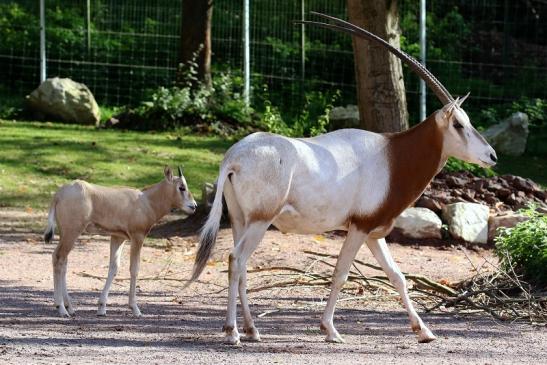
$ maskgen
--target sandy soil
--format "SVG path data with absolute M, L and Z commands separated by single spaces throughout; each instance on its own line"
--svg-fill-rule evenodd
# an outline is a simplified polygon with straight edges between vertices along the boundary
M 214 256 L 199 283 L 185 291 L 181 289 L 190 272 L 196 246 L 196 236 L 149 239 L 143 250 L 139 287 L 139 301 L 143 318 L 133 318 L 127 305 L 128 275 L 128 250 L 124 251 L 120 273 L 111 293 L 107 318 L 95 317 L 96 305 L 106 275 L 109 249 L 107 238 L 98 236 L 83 236 L 69 257 L 68 287 L 78 311 L 75 317 L 68 319 L 58 318 L 53 306 L 51 260 L 54 245 L 44 245 L 39 234 L 45 221 L 45 214 L 3 209 L 0 213 L 0 363 L 92 364 L 97 363 L 141 364 L 202 363 L 277 363 L 358 364 L 409 363 L 461 364 L 545 363 L 544 351 L 547 345 L 547 328 L 520 324 L 499 323 L 484 315 L 460 315 L 452 313 L 421 314 L 423 319 L 439 339 L 429 344 L 418 344 L 409 327 L 407 317 L 396 297 L 366 292 L 363 299 L 355 299 L 356 293 L 351 289 L 342 294 L 335 317 L 335 323 L 346 344 L 326 344 L 319 330 L 319 320 L 328 292 L 327 288 L 317 287 L 274 288 L 249 294 L 262 342 L 232 347 L 221 343 L 227 292 L 226 259 L 232 244 L 230 230 L 222 229 Z M 437 280 L 457 281 L 473 275 L 473 266 L 495 261 L 490 250 L 469 250 L 448 246 L 441 247 L 391 244 L 392 253 L 403 271 L 423 274 Z M 302 251 L 308 250 L 336 254 L 344 238 L 335 235 L 323 236 L 284 235 L 270 230 L 249 263 L 249 268 L 281 266 L 330 270 Z M 278 272 L 249 273 L 249 288 L 256 288 L 287 279 Z M 364 247 L 357 257 L 367 262 L 375 263 Z

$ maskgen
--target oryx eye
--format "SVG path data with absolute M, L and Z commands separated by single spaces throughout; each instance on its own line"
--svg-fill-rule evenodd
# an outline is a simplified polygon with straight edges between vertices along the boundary
M 455 127 L 453 128 L 460 129 L 464 127 L 457 121 L 455 121 L 453 125 Z
M 183 186 L 180 186 L 179 189 L 179 191 L 183 192 L 187 189 Z

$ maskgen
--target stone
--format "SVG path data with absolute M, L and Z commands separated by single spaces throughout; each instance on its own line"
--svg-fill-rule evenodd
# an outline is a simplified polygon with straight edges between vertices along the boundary
M 499 227 L 511 228 L 515 226 L 519 223 L 529 219 L 526 215 L 517 214 L 513 212 L 509 212 L 508 214 L 493 216 L 490 217 L 488 221 L 488 240 L 492 242 L 497 235 L 497 231 Z
M 116 125 L 120 122 L 119 119 L 112 117 L 105 122 L 104 127 L 105 128 L 110 128 Z
M 498 190 L 497 189 L 496 194 L 497 196 L 502 199 L 506 198 L 511 195 L 512 191 L 510 189 L 506 188 L 502 188 Z
M 213 204 L 216 192 L 216 183 L 209 183 L 205 182 L 202 186 L 202 200 L 201 205 L 206 208 L 208 212 L 211 208 Z
M 517 111 L 508 118 L 497 124 L 490 127 L 482 133 L 487 140 L 498 153 L 514 156 L 520 156 L 525 152 L 527 140 L 529 132 L 528 125 L 528 116 L 525 114 Z
M 396 220 L 394 227 L 396 230 L 406 237 L 418 239 L 425 238 L 442 238 L 441 233 L 442 221 L 434 212 L 426 208 L 416 207 L 406 209 Z
M 517 189 L 522 191 L 527 192 L 541 191 L 541 188 L 534 182 L 532 180 L 523 178 L 519 176 L 515 176 L 512 181 L 512 186 Z
M 419 207 L 426 208 L 438 214 L 442 211 L 442 208 L 443 204 L 442 204 L 436 200 L 430 197 L 425 196 L 421 196 L 417 201 L 416 200 L 415 207 Z
M 442 214 L 443 218 L 447 223 L 449 227 L 449 231 L 452 236 L 457 239 L 461 239 L 473 243 L 487 243 L 488 239 L 488 228 L 489 208 L 485 205 L 473 203 L 460 202 L 446 205 L 443 209 Z
M 348 105 L 345 107 L 333 107 L 329 113 L 329 129 L 333 130 L 345 128 L 359 128 L 360 124 L 359 110 L 357 105 Z
M 92 124 L 98 126 L 100 121 L 100 109 L 93 95 L 86 85 L 74 81 L 68 78 L 62 78 L 55 77 L 46 80 L 26 98 L 27 106 L 31 111 L 51 118 L 55 118 L 69 123 Z
M 450 176 L 445 179 L 447 185 L 452 188 L 460 188 L 464 186 L 467 182 L 465 179 L 453 176 Z

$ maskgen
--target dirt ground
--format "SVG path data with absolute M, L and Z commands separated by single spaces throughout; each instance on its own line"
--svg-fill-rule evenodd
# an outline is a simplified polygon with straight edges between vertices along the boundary
M 328 293 L 324 287 L 273 288 L 250 293 L 251 308 L 263 341 L 259 343 L 243 343 L 238 347 L 223 345 L 221 330 L 225 315 L 227 291 L 226 259 L 232 244 L 230 230 L 221 231 L 213 259 L 198 283 L 183 292 L 184 280 L 189 277 L 196 247 L 196 236 L 148 239 L 143 249 L 138 298 L 143 317 L 133 318 L 127 305 L 129 250 L 125 249 L 119 275 L 113 286 L 106 317 L 96 317 L 97 302 L 107 271 L 109 247 L 107 237 L 83 236 L 69 256 L 68 287 L 78 311 L 72 319 L 57 318 L 53 303 L 51 257 L 54 246 L 42 243 L 41 236 L 46 214 L 2 209 L 0 216 L 0 364 L 89 364 L 100 363 L 134 364 L 209 363 L 281 364 L 412 363 L 461 364 L 544 363 L 547 344 L 547 328 L 513 323 L 500 323 L 483 314 L 465 315 L 450 313 L 421 314 L 423 320 L 439 338 L 430 344 L 419 344 L 409 327 L 407 316 L 396 296 L 367 293 L 359 299 L 351 289 L 342 294 L 335 315 L 335 323 L 346 344 L 327 344 L 319 330 L 319 321 Z M 392 244 L 390 248 L 402 271 L 423 274 L 437 280 L 457 281 L 472 275 L 475 267 L 495 260 L 490 250 L 464 250 L 458 247 L 443 247 Z M 249 263 L 250 268 L 285 266 L 307 269 L 328 270 L 303 250 L 337 254 L 344 238 L 337 236 L 302 236 L 269 231 Z M 249 288 L 254 289 L 285 280 L 280 272 L 249 273 Z M 375 263 L 367 249 L 363 248 L 358 255 L 359 260 Z

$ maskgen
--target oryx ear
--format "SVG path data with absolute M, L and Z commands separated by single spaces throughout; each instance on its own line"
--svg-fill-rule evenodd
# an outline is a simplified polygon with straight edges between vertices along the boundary
M 169 166 L 165 166 L 164 171 L 164 175 L 167 182 L 171 183 L 173 182 L 173 174 L 171 168 Z
M 181 178 L 183 177 L 183 172 L 181 166 L 178 166 L 178 171 L 180 179 Z
M 443 115 L 445 119 L 448 119 L 450 117 L 456 106 L 459 106 L 459 98 L 457 98 L 457 99 L 447 104 L 443 107 Z
M 460 106 L 461 106 L 466 99 L 467 99 L 470 94 L 470 92 L 469 92 L 464 96 L 462 97 L 457 99 L 457 105 Z

